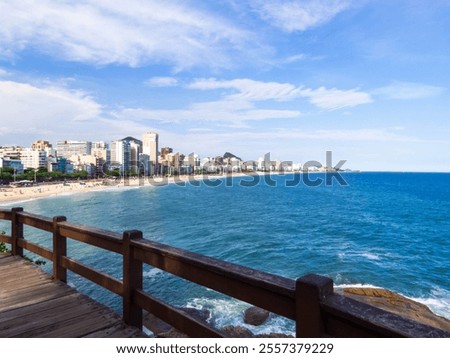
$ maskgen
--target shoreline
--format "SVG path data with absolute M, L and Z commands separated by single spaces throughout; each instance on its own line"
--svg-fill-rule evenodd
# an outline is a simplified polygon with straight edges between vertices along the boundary
M 231 175 L 185 175 L 170 177 L 145 178 L 141 177 L 137 178 L 115 179 L 100 179 L 82 180 L 74 182 L 58 183 L 39 183 L 30 186 L 0 187 L 0 205 L 4 205 L 50 197 L 71 194 L 85 193 L 115 189 L 129 189 L 152 186 L 157 187 L 172 184 L 183 186 L 193 182 L 198 182 L 208 180 L 212 181 L 230 178 L 249 176 L 247 173 L 234 173 Z
M 141 177 L 110 179 L 92 179 L 66 182 L 36 183 L 26 183 L 22 186 L 7 186 L 0 186 L 0 205 L 26 201 L 55 196 L 106 190 L 114 188 L 134 188 L 150 186 L 164 186 L 170 184 L 174 184 L 182 186 L 189 184 L 197 186 L 195 183 L 202 182 L 213 187 L 218 185 L 216 180 L 229 180 L 240 177 L 256 178 L 297 174 L 293 172 L 275 172 L 234 172 L 226 174 L 211 174 L 181 175 L 165 177 Z M 259 180 L 252 183 L 250 180 L 246 186 L 258 185 Z M 296 185 L 303 183 L 300 181 Z M 314 172 L 309 174 L 316 174 Z

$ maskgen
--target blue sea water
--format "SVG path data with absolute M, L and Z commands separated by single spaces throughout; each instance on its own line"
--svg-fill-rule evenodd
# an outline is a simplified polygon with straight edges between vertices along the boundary
M 254 178 L 248 176 L 213 182 L 214 186 L 203 183 L 129 188 L 53 197 L 19 203 L 27 211 L 47 216 L 66 215 L 69 221 L 119 232 L 131 229 L 138 229 L 144 232 L 145 238 L 293 279 L 311 272 L 331 277 L 338 286 L 366 285 L 387 288 L 426 304 L 437 313 L 450 319 L 450 174 L 414 173 L 343 173 L 347 185 L 342 185 L 335 179 L 328 185 L 308 186 L 299 174 L 293 174 Z M 151 267 L 145 266 L 145 288 L 153 294 L 176 305 L 210 309 L 215 325 L 242 324 L 242 312 L 248 305 L 177 278 Z M 69 254 L 120 279 L 120 256 L 78 243 L 69 243 Z M 72 274 L 69 279 L 73 286 L 120 311 L 121 301 L 112 294 Z M 294 328 L 289 321 L 275 317 L 256 331 L 261 332 L 281 331 L 290 332 Z M 45 245 L 50 245 L 49 235 L 28 228 L 25 236 Z M 317 174 L 316 179 L 324 179 L 323 174 Z M 301 180 L 297 185 L 289 185 L 296 180 Z

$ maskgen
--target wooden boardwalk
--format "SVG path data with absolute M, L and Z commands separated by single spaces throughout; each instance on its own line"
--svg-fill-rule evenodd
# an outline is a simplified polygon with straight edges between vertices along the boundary
M 77 337 L 144 337 L 143 333 L 136 328 L 125 325 L 120 317 L 110 309 L 96 302 L 59 281 L 53 280 L 37 266 L 19 257 L 0 255 L 0 337 L 48 337 L 59 338 L 66 337 L 70 338 Z

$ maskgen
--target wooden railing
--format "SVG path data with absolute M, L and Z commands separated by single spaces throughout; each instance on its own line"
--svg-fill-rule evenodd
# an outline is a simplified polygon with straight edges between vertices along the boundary
M 125 231 L 122 235 L 115 233 L 81 225 L 70 223 L 62 216 L 51 218 L 24 212 L 22 208 L 13 208 L 9 210 L 0 210 L 0 220 L 11 221 L 10 235 L 0 235 L 0 241 L 11 245 L 12 254 L 22 256 L 25 249 L 53 262 L 53 278 L 67 282 L 67 270 L 74 272 L 122 297 L 123 305 L 123 319 L 127 324 L 142 328 L 143 310 L 150 312 L 159 318 L 192 337 L 225 337 L 224 333 L 213 327 L 190 316 L 185 312 L 162 301 L 145 292 L 143 288 L 143 263 L 147 264 L 182 278 L 262 308 L 295 321 L 297 337 L 450 337 L 450 333 L 402 317 L 334 293 L 333 281 L 326 277 L 310 274 L 294 280 L 263 272 L 144 239 L 141 230 Z M 67 238 L 117 253 L 122 256 L 123 268 L 123 281 L 94 269 L 70 257 L 67 251 Z M 24 238 L 24 225 L 52 233 L 52 250 L 36 244 Z

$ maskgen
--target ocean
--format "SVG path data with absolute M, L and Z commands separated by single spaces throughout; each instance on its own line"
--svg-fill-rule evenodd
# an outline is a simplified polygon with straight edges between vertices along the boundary
M 118 232 L 133 229 L 142 230 L 145 238 L 271 273 L 294 279 L 310 272 L 331 277 L 337 286 L 370 286 L 386 288 L 428 305 L 437 314 L 450 319 L 450 174 L 430 173 L 368 173 L 341 173 L 346 185 L 334 177 L 327 183 L 324 174 L 313 174 L 308 183 L 302 174 L 274 175 L 256 178 L 249 176 L 176 185 L 115 188 L 109 190 L 53 197 L 19 203 L 27 211 L 47 216 L 65 215 L 69 221 Z M 231 324 L 245 326 L 242 321 L 242 311 L 249 305 L 177 278 L 152 267 L 145 266 L 145 287 L 147 291 L 177 306 L 207 309 L 212 313 L 211 319 L 218 327 Z M 102 250 L 69 241 L 69 254 L 120 279 L 120 256 Z M 71 285 L 121 312 L 121 300 L 113 294 L 71 273 L 68 278 Z M 265 325 L 252 330 L 256 333 L 282 332 L 293 333 L 293 322 L 273 316 Z M 50 247 L 49 235 L 27 227 L 25 237 Z M 8 229 L 5 221 L 0 227 Z

